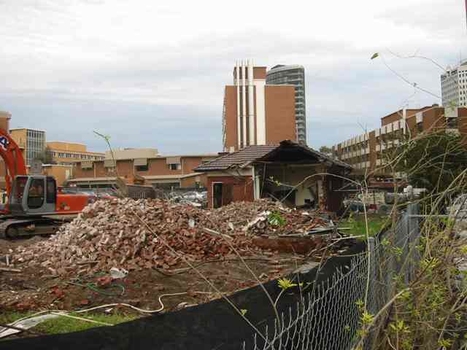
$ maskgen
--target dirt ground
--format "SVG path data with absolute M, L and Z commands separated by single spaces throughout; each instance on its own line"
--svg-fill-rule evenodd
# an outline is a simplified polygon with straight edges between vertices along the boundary
M 141 308 L 153 310 L 161 307 L 158 299 L 162 294 L 187 293 L 182 295 L 163 297 L 164 313 L 184 306 L 204 303 L 220 297 L 193 269 L 179 266 L 171 272 L 152 269 L 131 272 L 123 279 L 110 280 L 108 271 L 85 277 L 70 276 L 65 278 L 48 275 L 48 271 L 35 268 L 20 269 L 20 272 L 0 271 L 0 312 L 15 311 L 34 311 L 47 309 L 54 310 L 73 310 L 111 303 L 127 303 Z M 256 285 L 257 281 L 238 257 L 223 261 L 210 261 L 196 264 L 199 271 L 209 278 L 212 283 L 223 292 L 228 294 Z M 261 256 L 247 257 L 245 262 L 262 281 L 274 279 L 289 273 L 307 262 L 302 256 L 294 254 L 275 254 L 267 252 Z M 0 259 L 4 259 L 5 254 L 19 245 L 26 246 L 47 238 L 35 237 L 30 239 L 10 241 L 0 240 Z M 5 260 L 0 267 L 5 267 Z

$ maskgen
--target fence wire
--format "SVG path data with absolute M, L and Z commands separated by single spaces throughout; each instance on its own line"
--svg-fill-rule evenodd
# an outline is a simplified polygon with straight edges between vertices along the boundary
M 396 283 L 409 283 L 413 278 L 419 257 L 417 248 L 420 233 L 418 220 L 411 216 L 418 213 L 418 206 L 409 204 L 406 212 L 402 215 L 395 227 L 376 238 L 371 238 L 368 247 L 368 253 L 355 256 L 349 266 L 343 266 L 337 270 L 330 279 L 312 287 L 310 292 L 304 291 L 296 304 L 288 306 L 270 326 L 265 326 L 261 335 L 255 333 L 252 338 L 243 341 L 242 350 L 323 349 L 352 349 L 360 340 L 362 305 L 366 305 L 366 311 L 373 315 L 377 315 L 394 295 Z M 384 324 L 387 317 L 383 312 L 362 343 L 363 350 L 377 348 L 376 339 L 380 327 Z

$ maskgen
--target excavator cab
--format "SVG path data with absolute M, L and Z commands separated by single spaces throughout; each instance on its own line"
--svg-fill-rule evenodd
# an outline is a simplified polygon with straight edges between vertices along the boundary
M 18 216 L 24 216 L 37 215 L 52 214 L 56 211 L 57 195 L 57 187 L 55 179 L 53 177 L 41 175 L 19 175 L 14 178 L 8 204 L 11 214 Z

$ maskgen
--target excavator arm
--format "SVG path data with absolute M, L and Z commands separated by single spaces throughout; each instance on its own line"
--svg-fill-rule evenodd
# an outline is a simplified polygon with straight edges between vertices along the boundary
M 0 128 L 0 156 L 4 161 L 6 168 L 5 180 L 8 197 L 8 202 L 4 209 L 0 211 L 0 238 L 39 234 L 51 234 L 57 231 L 64 219 L 53 217 L 58 215 L 63 218 L 67 215 L 74 215 L 78 213 L 95 198 L 82 194 L 65 194 L 57 190 L 56 180 L 52 176 L 42 175 L 27 175 L 27 170 L 24 158 L 20 148 L 7 132 Z
M 13 140 L 6 130 L 0 129 L 0 155 L 4 161 L 7 171 L 5 175 L 6 189 L 8 196 L 10 195 L 11 191 L 12 179 L 19 175 L 26 175 L 27 171 L 25 161 L 20 148 L 14 140 Z

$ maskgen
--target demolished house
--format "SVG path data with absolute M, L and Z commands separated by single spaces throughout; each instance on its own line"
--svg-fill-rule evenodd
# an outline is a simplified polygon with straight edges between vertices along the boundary
M 251 201 L 263 198 L 270 198 L 281 201 L 292 207 L 304 207 L 317 208 L 334 212 L 340 209 L 342 202 L 342 192 L 336 191 L 345 184 L 345 178 L 352 169 L 350 165 L 307 147 L 285 139 L 278 145 L 252 145 L 235 152 L 222 155 L 217 158 L 197 167 L 194 171 L 207 173 L 208 207 L 217 208 L 235 201 Z

